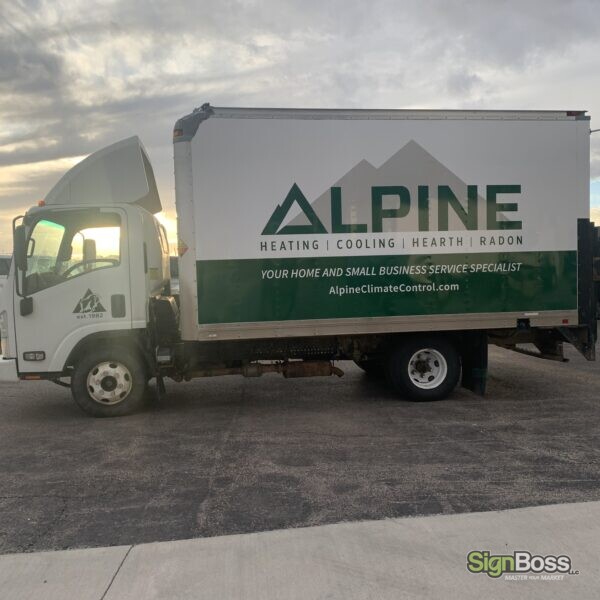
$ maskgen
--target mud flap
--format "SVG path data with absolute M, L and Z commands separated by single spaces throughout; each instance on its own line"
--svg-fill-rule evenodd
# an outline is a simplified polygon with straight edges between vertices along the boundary
M 461 355 L 462 363 L 462 379 L 461 386 L 477 394 L 483 396 L 486 390 L 488 361 L 488 342 L 486 332 L 466 332 L 462 339 Z

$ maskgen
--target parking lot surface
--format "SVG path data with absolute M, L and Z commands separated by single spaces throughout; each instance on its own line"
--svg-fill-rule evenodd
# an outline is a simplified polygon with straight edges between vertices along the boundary
M 413 404 L 396 399 L 381 383 L 369 379 L 352 363 L 341 363 L 345 377 L 285 380 L 274 374 L 251 380 L 234 376 L 167 385 L 168 397 L 127 418 L 98 420 L 85 416 L 72 401 L 68 391 L 48 382 L 5 385 L 0 389 L 0 553 L 132 544 L 412 515 L 448 514 L 600 499 L 600 363 L 589 363 L 572 351 L 570 364 L 558 364 L 492 348 L 488 394 L 484 399 L 460 388 L 444 402 Z

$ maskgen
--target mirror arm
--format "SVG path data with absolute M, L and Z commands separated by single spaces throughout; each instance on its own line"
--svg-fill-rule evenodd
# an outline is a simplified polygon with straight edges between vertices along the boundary
M 17 226 L 17 221 L 25 217 L 19 216 L 13 219 L 13 260 L 15 267 L 15 289 L 16 293 L 21 299 L 19 304 L 21 316 L 27 316 L 33 313 L 33 298 L 26 294 L 27 247 L 26 238 L 26 233 L 23 224 Z M 20 284 L 22 282 L 22 290 Z

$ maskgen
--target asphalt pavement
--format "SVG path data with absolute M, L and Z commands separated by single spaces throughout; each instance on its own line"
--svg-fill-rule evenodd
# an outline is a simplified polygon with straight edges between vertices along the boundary
M 572 351 L 570 363 L 561 365 L 492 348 L 488 394 L 484 399 L 460 388 L 445 402 L 414 404 L 398 400 L 381 384 L 368 378 L 351 363 L 341 363 L 345 377 L 286 380 L 274 374 L 251 380 L 236 376 L 167 384 L 168 396 L 137 415 L 119 419 L 95 420 L 81 413 L 66 390 L 46 381 L 1 386 L 0 396 L 0 553 L 125 545 L 408 516 L 465 513 L 600 499 L 600 364 L 587 362 Z

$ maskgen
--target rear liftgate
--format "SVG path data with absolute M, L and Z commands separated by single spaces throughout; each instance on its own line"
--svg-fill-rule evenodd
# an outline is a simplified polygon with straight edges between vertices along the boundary
M 565 341 L 571 344 L 589 361 L 595 361 L 595 347 L 597 336 L 598 300 L 600 296 L 600 229 L 587 219 L 578 219 L 578 226 L 578 325 L 570 326 L 566 325 L 553 328 L 530 328 L 528 319 L 519 320 L 517 328 L 509 333 L 499 331 L 490 333 L 490 342 L 504 348 L 535 357 L 562 362 L 569 361 L 564 357 L 563 346 Z M 521 344 L 534 344 L 536 351 L 521 347 Z

